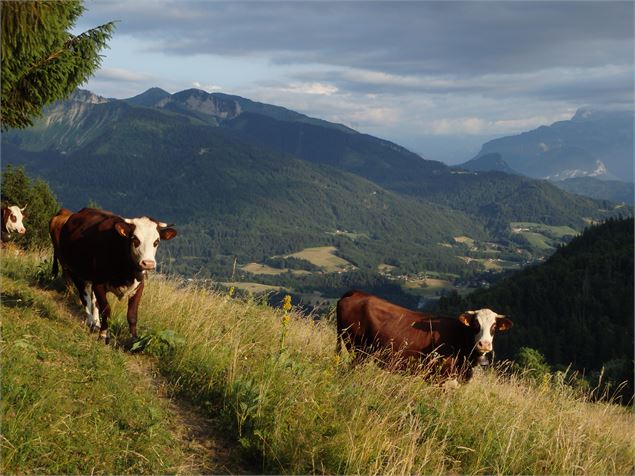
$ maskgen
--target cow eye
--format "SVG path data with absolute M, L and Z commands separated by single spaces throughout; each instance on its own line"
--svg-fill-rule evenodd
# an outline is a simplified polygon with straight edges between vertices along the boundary
M 11 215 L 10 217 L 11 221 L 15 223 L 16 221 L 17 223 L 17 217 L 15 215 Z
M 134 247 L 139 247 L 141 242 L 140 241 L 136 236 L 133 236 L 132 242 L 133 242 Z
M 159 239 L 157 239 L 154 243 L 154 247 L 157 247 L 159 243 Z

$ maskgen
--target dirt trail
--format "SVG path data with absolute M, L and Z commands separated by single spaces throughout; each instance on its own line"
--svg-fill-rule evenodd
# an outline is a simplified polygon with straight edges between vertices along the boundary
M 175 438 L 180 444 L 187 457 L 186 463 L 176 471 L 180 474 L 258 474 L 254 469 L 246 467 L 240 460 L 239 449 L 235 441 L 231 440 L 219 430 L 220 426 L 216 419 L 205 416 L 197 406 L 181 398 L 174 398 L 169 395 L 169 385 L 154 367 L 152 359 L 141 355 L 129 355 L 126 361 L 126 366 L 131 375 L 138 378 L 138 383 L 152 389 L 153 393 L 166 402 L 168 410 L 173 418 L 171 428 Z
M 175 439 L 186 456 L 186 460 L 179 468 L 175 468 L 177 474 L 256 474 L 260 472 L 240 460 L 240 449 L 237 443 L 222 432 L 220 424 L 217 420 L 206 415 L 194 404 L 182 398 L 175 398 L 170 395 L 170 385 L 159 373 L 155 367 L 152 358 L 141 354 L 131 354 L 121 349 L 113 348 L 113 351 L 119 351 L 125 354 L 127 370 L 137 385 L 143 386 L 165 402 L 170 416 L 170 429 Z M 54 299 L 61 311 L 59 316 L 65 316 L 76 323 L 84 319 L 83 311 L 73 304 L 75 296 L 68 292 L 60 294 L 59 290 L 47 290 L 40 288 L 34 288 Z M 94 333 L 86 338 L 96 338 Z

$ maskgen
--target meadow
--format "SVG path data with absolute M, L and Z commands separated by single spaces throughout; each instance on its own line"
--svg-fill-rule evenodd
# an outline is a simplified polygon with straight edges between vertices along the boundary
M 417 373 L 388 372 L 371 361 L 351 367 L 347 354 L 335 355 L 335 328 L 331 319 L 316 321 L 290 310 L 273 309 L 257 298 L 242 300 L 177 278 L 153 274 L 145 290 L 139 318 L 141 339 L 132 347 L 137 353 L 120 350 L 130 347 L 124 303 L 114 301 L 111 325 L 117 343 L 111 347 L 97 346 L 96 338 L 78 325 L 62 326 L 48 309 L 64 305 L 77 310 L 76 299 L 63 292 L 41 290 L 56 285 L 48 277 L 48 253 L 2 253 L 3 315 L 3 356 L 26 352 L 32 367 L 39 351 L 45 353 L 46 368 L 63 365 L 96 384 L 75 384 L 76 399 L 98 404 L 101 392 L 119 403 L 101 418 L 117 437 L 91 442 L 92 451 L 134 451 L 139 457 L 106 459 L 94 472 L 111 473 L 172 473 L 197 471 L 183 468 L 185 458 L 169 435 L 169 411 L 158 402 L 149 422 L 118 423 L 135 414 L 141 419 L 152 410 L 135 408 L 136 401 L 155 402 L 153 395 L 136 396 L 127 388 L 111 384 L 111 373 L 100 370 L 112 360 L 123 382 L 135 380 L 118 361 L 152 360 L 174 399 L 186 399 L 214 419 L 215 425 L 234 442 L 246 467 L 265 473 L 416 474 L 632 474 L 635 469 L 635 434 L 632 408 L 593 401 L 556 378 L 536 382 L 526 375 L 495 369 L 480 373 L 469 384 L 447 389 L 423 379 Z M 67 412 L 59 398 L 45 406 L 45 398 L 23 398 L 6 390 L 18 387 L 32 395 L 51 387 L 45 369 L 32 379 L 29 371 L 6 365 L 2 377 L 3 396 L 22 403 L 2 406 L 3 436 L 3 474 L 54 472 L 92 472 L 73 442 L 59 436 L 74 433 L 82 418 L 68 418 L 64 426 L 38 426 L 31 417 L 43 408 L 62 419 Z M 8 288 L 14 296 L 41 295 L 44 303 L 13 306 L 6 299 Z M 47 350 L 50 342 L 61 339 L 66 344 L 55 354 Z M 51 462 L 43 467 L 35 449 L 41 448 Z M 81 358 L 88 352 L 91 362 L 69 359 L 69 354 Z M 49 326 L 34 339 L 37 326 Z

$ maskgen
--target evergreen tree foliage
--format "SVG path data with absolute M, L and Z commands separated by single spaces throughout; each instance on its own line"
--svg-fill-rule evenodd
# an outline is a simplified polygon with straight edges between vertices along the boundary
M 114 23 L 110 22 L 75 36 L 69 32 L 84 9 L 81 1 L 76 0 L 60 1 L 3 1 L 0 8 L 2 36 L 1 41 L 2 84 L 1 89 L 2 106 L 0 120 L 2 130 L 9 128 L 23 128 L 32 125 L 32 119 L 40 115 L 43 106 L 67 96 L 94 73 L 101 63 L 100 51 L 104 48 L 114 29 Z
M 497 357 L 512 358 L 522 346 L 530 347 L 545 356 L 546 361 L 554 368 L 566 369 L 570 364 L 574 370 L 584 371 L 595 386 L 594 376 L 602 373 L 605 380 L 612 379 L 613 386 L 627 379 L 628 383 L 623 393 L 627 401 L 633 393 L 634 255 L 634 218 L 610 218 L 601 224 L 592 226 L 565 246 L 560 247 L 545 263 L 524 269 L 505 278 L 488 289 L 478 290 L 463 299 L 456 294 L 440 300 L 440 310 L 452 313 L 486 307 L 509 316 L 514 322 L 513 331 L 497 337 L 496 347 Z
M 2 172 L 1 176 L 2 204 L 26 206 L 24 224 L 27 231 L 25 235 L 16 238 L 20 244 L 27 246 L 45 246 L 50 243 L 48 227 L 49 220 L 61 207 L 46 182 L 41 179 L 31 180 L 26 174 L 23 168 L 16 168 L 9 165 Z

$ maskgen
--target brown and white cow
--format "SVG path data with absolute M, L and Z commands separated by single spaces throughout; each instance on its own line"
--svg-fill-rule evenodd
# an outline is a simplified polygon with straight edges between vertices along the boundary
M 432 314 L 412 311 L 369 294 L 357 291 L 349 291 L 337 302 L 337 331 L 338 335 L 337 350 L 341 350 L 341 340 L 343 340 L 349 351 L 353 350 L 362 355 L 377 352 L 384 352 L 403 361 L 413 359 L 423 359 L 431 355 L 441 357 L 441 371 L 444 376 L 467 380 L 472 377 L 473 368 L 479 365 L 486 365 L 490 362 L 485 355 L 493 351 L 493 339 L 496 331 L 504 331 L 512 327 L 512 322 L 507 318 L 487 309 L 467 311 L 456 318 L 440 317 Z
M 23 221 L 26 215 L 25 214 L 26 205 L 21 208 L 16 205 L 8 205 L 6 206 L 2 206 L 1 211 L 1 240 L 3 243 L 9 241 L 12 233 L 25 234 L 26 230 Z
M 107 292 L 112 292 L 120 299 L 128 298 L 127 317 L 130 333 L 134 339 L 138 336 L 136 326 L 138 309 L 144 286 L 146 271 L 156 269 L 156 251 L 161 240 L 171 240 L 178 232 L 165 224 L 148 217 L 125 219 L 107 211 L 85 208 L 68 216 L 59 235 L 59 258 L 62 265 L 75 285 L 87 315 L 86 324 L 93 329 L 100 328 L 100 337 L 108 343 L 109 339 L 108 320 L 111 312 L 107 297 Z

